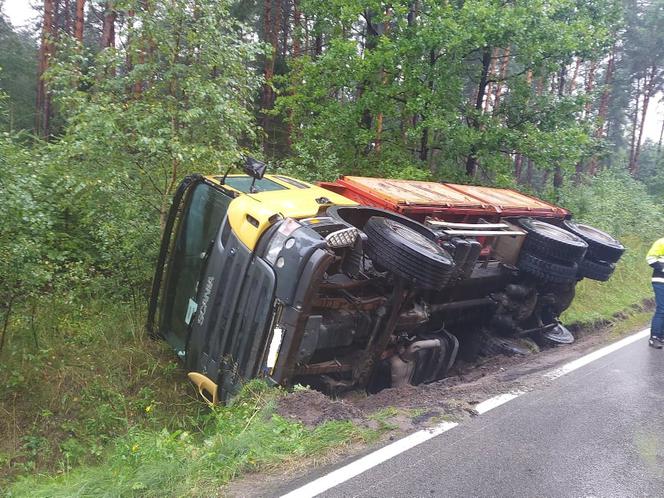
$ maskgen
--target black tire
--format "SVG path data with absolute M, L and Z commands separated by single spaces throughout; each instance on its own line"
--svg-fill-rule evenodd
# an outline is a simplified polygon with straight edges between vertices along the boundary
M 617 240 L 608 234 L 589 225 L 579 224 L 569 220 L 565 220 L 564 225 L 567 230 L 581 238 L 588 244 L 588 255 L 593 259 L 597 261 L 604 261 L 610 263 L 615 263 L 620 259 L 625 250 L 624 246 Z
M 428 289 L 439 289 L 445 286 L 451 277 L 454 267 L 454 262 L 449 253 L 433 241 L 408 227 L 393 220 L 381 217 L 371 217 L 364 226 L 364 230 L 368 238 L 366 249 L 368 254 L 373 261 L 391 272 L 412 282 L 418 287 Z
M 579 263 L 578 271 L 579 277 L 586 278 L 603 282 L 609 280 L 615 269 L 615 264 L 606 262 L 600 262 L 586 258 Z
M 519 269 L 541 281 L 555 283 L 569 283 L 577 280 L 578 268 L 577 263 L 566 263 L 547 260 L 526 251 L 522 251 L 520 257 L 518 264 Z
M 577 263 L 583 259 L 588 247 L 587 243 L 581 238 L 566 230 L 545 222 L 529 218 L 523 218 L 518 221 L 520 225 L 528 232 L 522 248 L 532 254 L 563 262 Z
M 488 333 L 484 333 L 482 336 L 481 353 L 485 356 L 505 355 L 509 356 L 520 355 L 524 356 L 537 351 L 524 339 L 509 337 L 500 337 L 492 335 Z

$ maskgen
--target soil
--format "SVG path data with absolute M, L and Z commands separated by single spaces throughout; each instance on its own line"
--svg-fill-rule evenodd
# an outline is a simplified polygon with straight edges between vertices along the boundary
M 551 382 L 542 374 L 633 331 L 629 330 L 616 330 L 616 326 L 626 315 L 589 327 L 570 327 L 576 339 L 572 345 L 543 348 L 541 352 L 525 355 L 482 357 L 474 363 L 458 363 L 451 375 L 440 381 L 425 385 L 386 389 L 370 396 L 358 391 L 347 393 L 334 400 L 317 391 L 303 390 L 288 394 L 281 399 L 278 408 L 278 413 L 287 418 L 299 421 L 305 425 L 311 427 L 329 420 L 351 420 L 358 425 L 370 428 L 390 428 L 384 439 L 395 439 L 411 431 L 432 425 L 442 419 L 457 421 L 478 415 L 473 406 L 495 395 L 515 390 L 528 391 Z M 223 490 L 223 496 L 267 496 L 286 482 L 302 476 L 311 471 L 311 462 L 298 462 L 284 474 L 253 474 L 232 483 Z M 362 447 L 344 449 L 342 454 L 328 452 L 317 465 L 333 463 L 366 449 Z M 389 408 L 392 415 L 383 419 L 383 426 L 376 421 L 376 414 Z M 652 303 L 647 302 L 635 309 L 642 311 L 652 309 Z
M 311 390 L 301 390 L 289 394 L 280 399 L 277 409 L 277 413 L 287 419 L 296 420 L 309 427 L 314 427 L 325 422 L 333 420 L 350 420 L 359 425 L 366 424 L 366 418 L 363 411 L 352 404 L 341 400 L 333 400 L 327 396 L 320 392 Z

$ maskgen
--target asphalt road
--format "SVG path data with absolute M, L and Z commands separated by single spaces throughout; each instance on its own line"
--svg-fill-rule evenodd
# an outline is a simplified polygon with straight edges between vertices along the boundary
M 649 349 L 644 338 L 467 422 L 325 492 L 324 497 L 434 497 L 664 497 L 664 350 Z M 319 476 L 321 472 L 300 480 L 281 492 L 294 489 Z

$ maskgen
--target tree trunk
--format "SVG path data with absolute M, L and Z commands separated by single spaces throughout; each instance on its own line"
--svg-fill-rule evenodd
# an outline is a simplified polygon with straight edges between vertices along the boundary
M 377 116 L 375 143 L 375 153 L 380 154 L 382 147 L 382 141 L 383 127 L 384 115 L 382 111 L 380 111 Z M 392 10 L 388 7 L 386 13 L 387 19 L 383 22 L 382 31 L 385 37 L 389 35 L 390 28 L 390 24 L 389 20 L 392 14 Z M 379 72 L 381 85 L 383 86 L 387 85 L 388 75 L 384 68 L 381 68 Z
M 495 75 L 495 69 L 498 57 L 498 48 L 494 48 L 491 53 L 491 60 L 487 75 L 487 83 L 485 92 L 484 112 L 488 112 L 491 104 L 491 98 L 493 90 L 493 83 L 489 80 L 488 82 L 489 76 Z
M 271 38 L 270 43 L 272 47 L 272 51 L 273 57 L 271 62 L 272 68 L 272 79 L 274 76 L 274 71 L 277 58 L 280 53 L 279 33 L 282 26 L 283 10 L 283 0 L 274 0 L 274 7 L 273 24 L 271 32 Z M 276 95 L 270 86 L 268 107 L 266 108 L 273 109 Z M 270 119 L 267 124 L 274 124 Z
M 4 306 L 5 310 L 3 321 L 2 329 L 0 332 L 0 353 L 3 350 L 5 342 L 6 333 L 10 322 L 10 318 L 12 311 L 14 301 L 17 296 L 12 296 L 6 305 Z
M 281 24 L 281 0 L 264 0 L 263 23 L 263 33 L 264 41 L 270 44 L 271 47 L 266 58 L 263 72 L 265 81 L 263 85 L 261 101 L 262 111 L 261 125 L 265 134 L 269 134 L 270 119 L 266 111 L 273 107 L 274 99 L 274 93 L 271 85 L 274 74 L 276 58 L 279 50 L 278 35 L 278 28 Z M 266 139 L 263 144 L 263 150 L 267 153 L 269 140 Z
M 518 153 L 517 152 L 514 162 L 514 177 L 517 183 L 520 183 L 520 179 L 522 174 L 522 168 L 523 158 L 522 154 Z
M 322 55 L 323 43 L 323 37 L 321 32 L 317 31 L 314 42 L 314 57 L 317 58 L 321 55 Z
M 140 46 L 138 52 L 136 63 L 139 65 L 145 64 L 146 60 L 146 50 L 150 60 L 154 52 L 154 41 L 146 39 L 145 33 L 142 33 L 140 41 Z M 142 93 L 146 82 L 138 80 L 134 82 L 133 89 L 134 96 L 138 98 Z M 140 0 L 140 8 L 144 16 L 150 12 L 151 5 L 149 0 Z
M 485 94 L 491 62 L 491 56 L 492 52 L 490 48 L 486 47 L 483 52 L 482 63 L 482 70 L 480 80 L 478 84 L 478 88 L 475 105 L 475 109 L 477 113 L 481 112 Z M 467 158 L 465 169 L 468 176 L 473 177 L 475 176 L 477 169 L 477 156 L 476 158 L 477 149 L 476 145 L 473 145 Z M 479 121 L 475 116 L 471 123 L 473 128 L 479 129 L 480 125 Z
M 69 35 L 73 35 L 72 28 L 72 21 L 70 4 L 70 0 L 64 0 L 64 31 Z
M 565 85 L 565 81 L 567 68 L 567 64 L 561 64 L 559 72 L 559 78 L 558 95 L 561 99 L 564 95 Z M 554 189 L 558 190 L 562 186 L 563 182 L 563 174 L 561 166 L 557 163 L 555 170 L 553 181 L 553 185 Z
M 36 105 L 36 121 L 35 126 L 37 134 L 46 139 L 50 134 L 51 98 L 45 81 L 44 80 L 44 75 L 48 69 L 50 60 L 53 54 L 54 23 L 55 5 L 55 0 L 44 0 L 44 9 L 41 42 L 39 52 L 37 100 Z
M 610 85 L 611 85 L 615 68 L 615 59 L 616 43 L 614 43 L 610 53 L 605 76 L 604 85 L 599 104 L 597 118 L 597 127 L 595 133 L 595 137 L 600 140 L 606 136 L 606 123 L 610 99 L 612 93 Z M 596 174 L 598 165 L 598 159 L 595 154 L 590 160 L 588 168 L 588 172 L 591 176 Z
M 293 9 L 292 13 L 293 21 L 293 25 L 291 30 L 292 42 L 292 49 L 291 58 L 294 59 L 301 55 L 301 21 L 300 0 L 293 0 Z M 292 148 L 293 136 L 293 114 L 292 109 L 288 109 L 287 113 L 288 117 L 287 122 L 287 134 L 286 139 L 288 148 Z M 295 86 L 296 82 L 292 79 L 292 85 Z
M 103 19 L 102 32 L 101 45 L 102 49 L 115 47 L 115 25 L 117 14 L 113 6 L 113 0 L 106 0 Z
M 420 153 L 419 157 L 421 161 L 427 161 L 429 154 L 429 134 L 430 132 L 428 127 L 423 127 L 420 143 Z M 429 76 L 428 81 L 429 95 L 432 95 L 434 86 L 433 69 L 436 62 L 436 54 L 434 50 L 430 50 L 429 55 L 429 66 L 432 74 Z M 426 119 L 426 115 L 428 112 L 427 102 L 425 102 L 425 106 L 423 111 L 422 120 Z M 415 124 L 416 118 L 414 118 L 414 126 Z
M 639 107 L 641 92 L 641 81 L 639 77 L 637 80 L 636 94 L 636 98 L 633 116 L 632 117 L 632 129 L 630 145 L 630 153 L 628 166 L 628 170 L 632 173 L 632 168 L 634 155 L 636 148 L 636 134 L 638 126 Z
M 496 83 L 496 87 L 494 101 L 494 106 L 493 111 L 496 112 L 499 106 L 501 94 L 502 94 L 503 86 L 505 85 L 504 81 L 506 80 L 509 66 L 510 58 L 511 47 L 507 47 L 509 48 L 505 49 L 501 64 L 499 71 L 499 77 L 500 81 Z
M 533 160 L 529 158 L 527 161 L 526 176 L 526 181 L 527 185 L 531 187 L 533 186 L 534 168 L 534 164 Z
M 574 91 L 576 87 L 576 83 L 578 75 L 582 60 L 580 57 L 577 57 L 576 60 L 573 73 L 571 78 L 569 81 L 568 94 L 571 95 Z
M 407 148 L 409 144 L 408 135 L 409 128 L 413 128 L 417 125 L 418 119 L 417 113 L 410 112 L 405 105 L 402 108 L 402 114 L 400 127 L 403 145 Z M 416 25 L 419 8 L 419 0 L 415 0 L 410 2 L 409 3 L 408 8 L 407 21 L 408 31 L 412 33 Z M 417 151 L 415 146 L 412 149 L 414 157 Z
M 134 60 L 135 54 L 134 47 L 137 43 L 134 39 L 134 31 L 135 11 L 131 9 L 126 12 L 125 18 L 127 27 L 126 32 L 126 39 L 125 43 L 126 49 L 126 72 L 127 74 L 131 73 L 134 67 Z M 131 95 L 134 91 L 134 85 L 127 85 L 126 94 Z
M 293 26 L 291 31 L 292 33 L 292 56 L 297 57 L 301 55 L 301 19 L 300 0 L 293 0 Z
M 85 0 L 76 0 L 76 13 L 75 18 L 74 37 L 79 43 L 83 43 L 84 23 Z
M 595 75 L 597 64 L 595 61 L 591 61 L 586 77 L 585 88 L 585 92 L 588 97 L 593 90 Z M 588 98 L 585 104 L 584 109 L 584 114 L 586 118 L 589 115 L 592 109 L 592 102 L 590 98 Z
M 657 152 L 658 158 L 661 152 L 662 143 L 664 136 L 664 121 L 663 119 L 658 143 Z
M 644 82 L 644 93 L 638 137 L 636 143 L 635 151 L 633 159 L 633 164 L 630 169 L 633 175 L 638 175 L 639 169 L 638 161 L 640 156 L 641 146 L 643 136 L 644 126 L 650 99 L 652 95 L 657 70 L 657 66 L 653 64 L 651 68 L 650 74 L 646 76 L 647 83 Z

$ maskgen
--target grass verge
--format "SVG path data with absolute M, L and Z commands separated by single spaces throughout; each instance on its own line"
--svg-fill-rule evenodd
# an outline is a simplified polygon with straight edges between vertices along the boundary
M 652 297 L 652 288 L 650 282 L 651 270 L 644 258 L 650 246 L 638 238 L 632 236 L 621 239 L 626 247 L 626 252 L 617 265 L 614 274 L 608 282 L 601 282 L 585 279 L 577 285 L 575 298 L 570 308 L 563 314 L 562 319 L 568 323 L 576 323 L 584 325 L 591 325 L 596 322 L 610 319 L 618 314 L 628 311 L 630 307 Z
M 10 490 L 9 495 L 18 497 L 121 496 L 161 497 L 166 496 L 215 496 L 222 486 L 240 473 L 260 469 L 316 455 L 330 449 L 356 442 L 366 443 L 376 439 L 378 432 L 356 427 L 349 421 L 329 421 L 309 430 L 299 423 L 286 420 L 275 413 L 275 403 L 281 392 L 259 381 L 253 381 L 247 384 L 230 407 L 217 407 L 199 420 L 201 426 L 191 432 L 180 430 L 172 432 L 165 429 L 160 431 L 133 430 L 119 440 L 113 449 L 100 465 L 80 467 L 68 473 L 54 477 L 26 478 L 19 480 Z
M 199 400 L 171 351 L 161 342 L 147 339 L 143 331 L 144 311 L 124 303 L 112 303 L 97 296 L 61 296 L 15 313 L 0 366 L 0 487 L 6 495 L 19 497 L 100 496 L 209 496 L 238 474 L 296 461 L 347 445 L 373 441 L 383 431 L 358 427 L 347 421 L 330 421 L 313 428 L 283 418 L 275 413 L 276 402 L 283 392 L 256 381 L 249 383 L 230 406 L 211 409 Z

